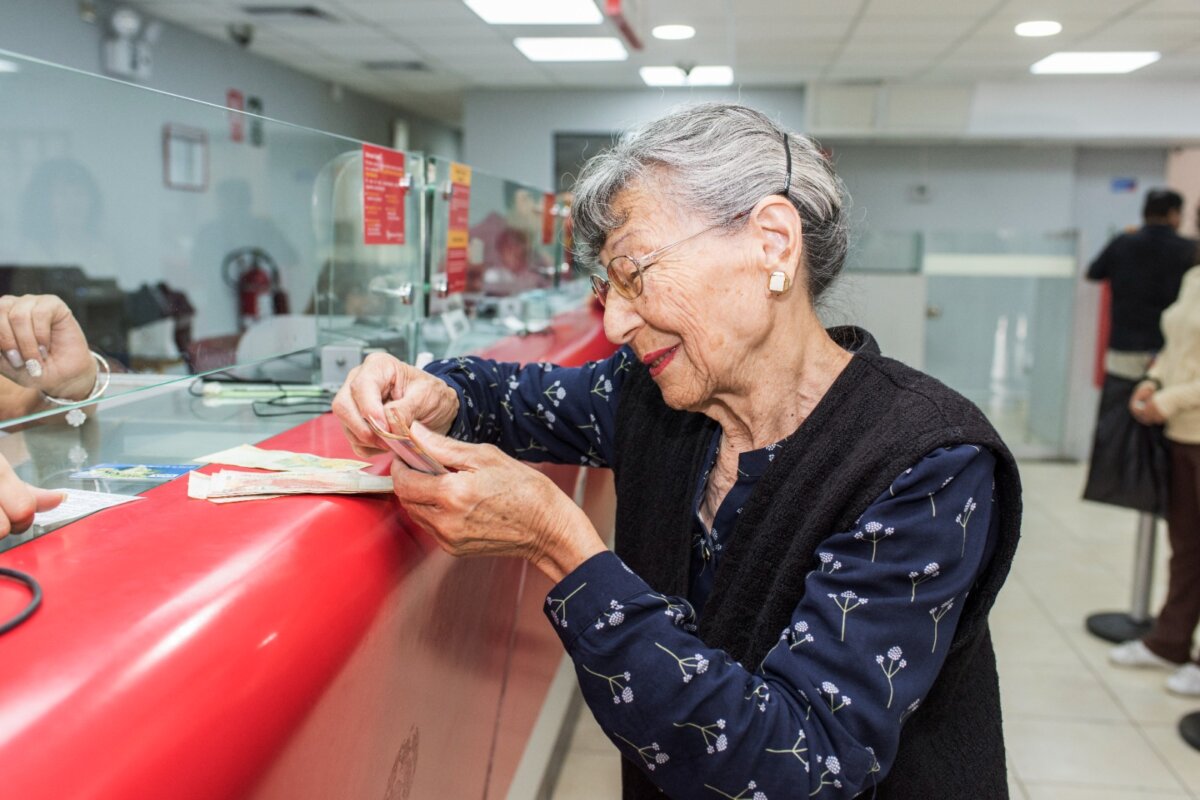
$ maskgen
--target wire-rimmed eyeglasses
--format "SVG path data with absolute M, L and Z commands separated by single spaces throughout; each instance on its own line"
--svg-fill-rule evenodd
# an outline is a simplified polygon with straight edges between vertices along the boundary
M 723 226 L 727 223 L 719 223 L 641 256 L 622 255 L 614 256 L 605 267 L 607 278 L 594 273 L 590 277 L 592 289 L 602 306 L 606 304 L 610 287 L 615 289 L 620 296 L 628 300 L 634 300 L 641 294 L 643 285 L 643 274 L 651 267 L 655 265 L 662 256 L 671 250 L 702 235 Z

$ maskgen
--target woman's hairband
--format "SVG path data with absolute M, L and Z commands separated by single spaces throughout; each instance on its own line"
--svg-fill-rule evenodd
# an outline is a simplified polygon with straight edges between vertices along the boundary
M 784 189 L 779 193 L 786 197 L 790 195 L 790 188 L 792 176 L 792 158 L 789 141 L 789 136 L 786 130 L 783 134 L 783 141 L 786 157 L 786 171 L 785 184 Z

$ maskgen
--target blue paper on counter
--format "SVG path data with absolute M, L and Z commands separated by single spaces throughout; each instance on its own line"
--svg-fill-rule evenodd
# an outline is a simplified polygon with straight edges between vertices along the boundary
M 71 474 L 69 478 L 73 480 L 96 480 L 150 482 L 165 482 L 185 474 L 202 465 L 196 464 L 150 464 L 102 463 Z

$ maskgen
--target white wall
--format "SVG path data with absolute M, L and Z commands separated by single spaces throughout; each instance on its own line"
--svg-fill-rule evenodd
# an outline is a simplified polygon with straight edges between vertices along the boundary
M 224 106 L 226 91 L 232 88 L 264 100 L 264 114 L 268 117 L 381 144 L 391 145 L 391 121 L 401 118 L 409 123 L 411 149 L 457 157 L 460 137 L 456 130 L 385 102 L 346 89 L 338 102 L 332 99 L 330 83 L 296 71 L 227 42 L 219 41 L 166 22 L 160 39 L 153 49 L 153 74 L 145 86 Z M 101 73 L 101 47 L 104 31 L 103 22 L 113 3 L 99 1 L 100 21 L 92 25 L 79 19 L 77 0 L 0 0 L 0 48 L 95 73 Z
M 1074 150 L 1071 146 L 933 144 L 925 145 L 865 144 L 823 138 L 822 143 L 832 151 L 838 173 L 842 176 L 853 200 L 853 217 L 856 228 L 877 230 L 982 231 L 1001 229 L 1040 231 L 1068 229 L 1073 223 Z M 913 201 L 911 191 L 917 184 L 927 187 L 926 201 Z
M 968 140 L 1064 140 L 1068 142 L 1131 142 L 1180 143 L 1200 141 L 1200 84 L 1194 81 L 1149 81 L 1129 75 L 1110 78 L 1030 76 L 1019 81 L 935 84 L 816 84 L 809 88 L 811 130 L 818 136 L 905 138 L 919 137 Z
M 803 130 L 805 125 L 804 92 L 799 88 L 782 90 L 657 90 L 603 91 L 599 90 L 527 91 L 472 91 L 467 94 L 464 106 L 464 160 L 476 168 L 537 186 L 552 187 L 557 185 L 553 170 L 555 133 L 598 133 L 617 132 L 653 119 L 673 107 L 690 102 L 730 100 L 749 104 L 774 117 L 793 130 Z

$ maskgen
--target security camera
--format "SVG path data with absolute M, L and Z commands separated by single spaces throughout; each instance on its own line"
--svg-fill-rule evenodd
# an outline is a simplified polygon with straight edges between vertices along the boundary
M 684 74 L 685 78 L 690 76 L 696 65 L 694 62 L 677 62 L 676 67 Z
M 226 29 L 231 40 L 241 48 L 248 48 L 251 44 L 253 40 L 255 30 L 253 25 L 249 23 L 229 23 Z

